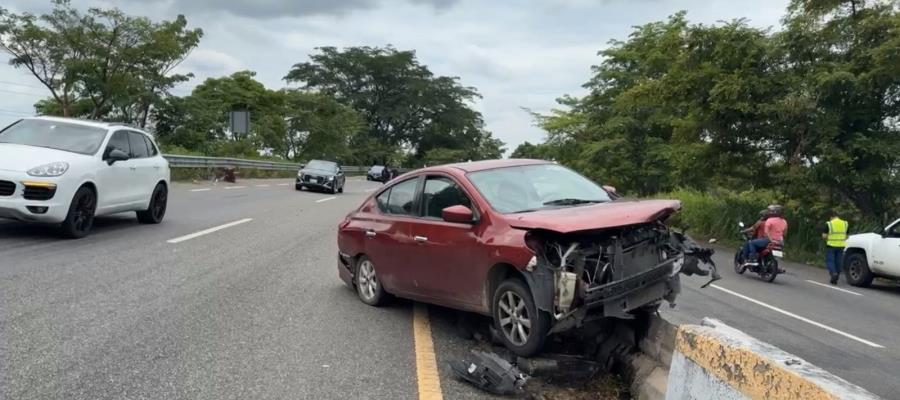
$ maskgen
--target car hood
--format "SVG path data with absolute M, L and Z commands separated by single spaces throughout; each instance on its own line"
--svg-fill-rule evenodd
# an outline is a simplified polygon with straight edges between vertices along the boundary
M 522 229 L 541 229 L 563 233 L 604 229 L 652 222 L 672 214 L 681 208 L 681 202 L 676 200 L 619 200 L 611 202 L 589 205 L 549 209 L 517 214 L 507 214 L 503 216 L 512 227 Z
M 91 157 L 86 155 L 48 148 L 23 145 L 6 143 L 0 143 L 0 170 L 23 172 L 38 166 L 54 162 L 69 162 Z

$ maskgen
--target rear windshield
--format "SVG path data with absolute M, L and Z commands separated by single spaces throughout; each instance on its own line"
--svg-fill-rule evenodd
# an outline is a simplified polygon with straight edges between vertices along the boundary
M 382 171 L 384 168 L 384 166 L 373 166 L 370 168 L 370 172 L 378 173 Z
M 89 155 L 95 154 L 99 149 L 107 133 L 106 129 L 62 122 L 33 119 L 25 119 L 11 125 L 0 132 L 0 143 L 7 143 L 48 148 Z

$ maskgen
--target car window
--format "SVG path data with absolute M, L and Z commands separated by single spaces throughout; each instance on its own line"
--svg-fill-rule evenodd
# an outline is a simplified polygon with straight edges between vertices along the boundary
M 387 208 L 387 212 L 391 214 L 402 215 L 415 215 L 414 200 L 415 202 L 415 193 L 418 181 L 418 179 L 414 178 L 400 183 L 392 187 L 388 199 Z
M 316 169 L 334 172 L 338 171 L 338 166 L 336 163 L 332 162 L 316 160 L 313 160 L 306 164 L 305 168 L 312 169 Z
M 897 222 L 899 223 L 894 224 L 888 232 L 888 236 L 892 238 L 900 238 L 900 222 Z
M 131 158 L 144 158 L 148 157 L 149 153 L 146 142 L 143 135 L 139 133 L 133 132 L 129 132 L 131 155 Z
M 130 147 L 128 137 L 128 133 L 123 131 L 119 131 L 114 133 L 110 139 L 108 143 L 104 154 L 108 155 L 111 150 L 116 149 L 122 151 L 127 154 L 130 154 Z
M 471 208 L 471 202 L 459 186 L 452 179 L 441 176 L 429 176 L 426 180 L 422 198 L 424 217 L 442 219 L 442 209 L 457 205 L 462 205 Z
M 388 200 L 390 195 L 391 189 L 388 189 L 376 197 L 376 202 L 378 207 L 381 212 L 388 213 Z
M 0 131 L 0 143 L 8 143 L 48 148 L 89 155 L 96 154 L 107 134 L 107 129 L 61 122 L 35 119 L 23 119 L 9 126 Z
M 144 141 L 145 141 L 148 148 L 149 154 L 150 157 L 155 156 L 159 153 L 155 146 L 152 142 L 148 137 L 144 136 Z

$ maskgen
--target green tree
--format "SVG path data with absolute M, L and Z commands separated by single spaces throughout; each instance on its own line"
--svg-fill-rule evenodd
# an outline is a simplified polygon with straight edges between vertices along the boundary
M 485 129 L 482 115 L 471 108 L 470 103 L 480 97 L 475 89 L 459 85 L 459 78 L 436 76 L 417 60 L 414 51 L 397 51 L 393 48 L 353 47 L 342 50 L 332 47 L 323 47 L 310 56 L 310 61 L 294 65 L 285 78 L 288 82 L 300 82 L 305 88 L 332 96 L 360 113 L 365 127 L 363 134 L 352 141 L 357 150 L 356 160 L 371 162 L 384 162 L 402 147 L 412 151 L 411 163 L 421 162 L 429 151 L 435 149 L 463 150 L 469 154 L 501 155 L 502 143 L 493 138 Z
M 131 17 L 116 9 L 91 8 L 83 13 L 71 6 L 69 0 L 53 0 L 51 13 L 37 16 L 28 13 L 14 14 L 0 7 L 0 48 L 11 56 L 9 63 L 16 68 L 25 68 L 50 91 L 54 105 L 46 101 L 39 102 L 35 107 L 44 112 L 51 111 L 64 116 L 78 116 L 98 119 L 108 117 L 142 125 L 146 124 L 151 106 L 162 97 L 176 84 L 189 79 L 190 74 L 173 74 L 173 70 L 199 42 L 203 32 L 199 29 L 187 29 L 186 19 L 180 15 L 174 20 L 155 23 L 144 17 Z

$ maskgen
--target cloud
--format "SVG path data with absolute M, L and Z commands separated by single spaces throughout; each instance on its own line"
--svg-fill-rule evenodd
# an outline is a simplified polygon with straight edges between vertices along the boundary
M 341 16 L 358 11 L 362 12 L 382 6 L 398 4 L 397 0 L 230 0 L 226 1 L 216 0 L 150 0 L 167 3 L 174 10 L 196 13 L 225 13 L 240 17 L 255 19 L 284 18 L 322 15 Z M 436 10 L 444 10 L 453 6 L 457 0 L 405 0 L 412 4 L 428 6 Z M 119 0 L 123 2 L 135 0 Z
M 390 44 L 401 50 L 415 50 L 420 62 L 439 75 L 458 76 L 463 85 L 476 87 L 483 96 L 474 106 L 483 113 L 488 128 L 512 150 L 523 141 L 540 141 L 544 134 L 521 107 L 544 113 L 556 106 L 555 99 L 565 94 L 583 95 L 586 91 L 580 86 L 591 77 L 590 66 L 602 62 L 596 51 L 606 48 L 609 39 L 626 39 L 633 26 L 661 20 L 682 9 L 688 10 L 688 21 L 707 24 L 746 16 L 755 27 L 777 26 L 789 0 L 762 0 L 755 2 L 736 2 L 732 0 L 513 0 L 500 1 L 466 0 L 71 0 L 77 8 L 116 6 L 131 15 L 144 15 L 156 21 L 173 19 L 177 14 L 186 14 L 190 26 L 203 28 L 205 34 L 199 46 L 179 68 L 178 72 L 192 72 L 197 76 L 174 92 L 184 94 L 208 77 L 222 76 L 244 69 L 257 71 L 257 79 L 272 88 L 284 87 L 283 78 L 293 64 L 306 61 L 316 46 L 382 46 Z M 36 96 L 0 95 L 0 110 L 28 112 Z M 49 8 L 50 0 L 5 0 L 4 6 L 19 11 L 44 12 Z M 0 81 L 36 83 L 24 73 L 3 65 L 5 58 L 0 55 Z M 0 124 L 11 121 L 15 114 L 0 114 Z M 7 85 L 6 90 L 23 91 Z

